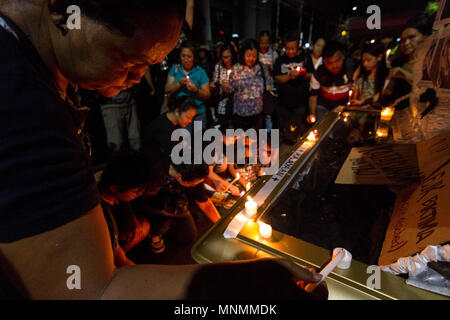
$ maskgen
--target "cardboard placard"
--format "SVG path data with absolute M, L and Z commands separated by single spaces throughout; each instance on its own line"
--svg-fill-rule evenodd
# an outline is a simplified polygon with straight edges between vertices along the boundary
M 408 183 L 412 181 L 419 181 L 419 168 L 417 162 L 417 156 L 416 145 L 412 144 L 404 145 L 386 145 L 370 147 L 353 148 L 350 153 L 341 169 L 339 174 L 335 181 L 338 184 L 396 185 Z
M 383 266 L 395 263 L 399 258 L 411 256 L 421 251 L 428 245 L 436 245 L 441 244 L 450 240 L 450 163 L 448 158 L 446 161 L 424 177 L 420 184 L 415 186 L 411 186 L 398 194 L 395 205 L 394 210 L 386 235 L 379 261 L 379 265 Z

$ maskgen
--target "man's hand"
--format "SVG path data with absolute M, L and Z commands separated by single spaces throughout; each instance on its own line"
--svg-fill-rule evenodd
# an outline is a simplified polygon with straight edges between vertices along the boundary
M 306 120 L 308 124 L 312 124 L 316 122 L 317 120 L 315 115 L 314 114 L 310 114 L 306 119 Z
M 201 266 L 193 278 L 189 286 L 186 299 L 225 299 L 232 297 L 235 299 L 265 299 L 326 300 L 328 297 L 328 291 L 325 281 L 320 284 L 313 293 L 306 292 L 303 287 L 311 283 L 318 283 L 323 278 L 319 275 L 293 263 L 292 261 L 278 258 L 263 258 L 243 261 L 229 262 L 219 263 Z
M 291 71 L 290 71 L 289 75 L 290 79 L 295 79 L 300 76 L 300 72 L 299 72 L 295 69 Z

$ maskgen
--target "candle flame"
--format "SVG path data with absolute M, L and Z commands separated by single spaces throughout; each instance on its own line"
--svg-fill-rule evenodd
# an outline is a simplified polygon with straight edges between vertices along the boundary
M 249 201 L 253 201 L 253 199 L 249 196 L 247 196 L 247 200 Z
M 248 191 L 249 190 L 251 186 L 250 182 L 248 182 L 246 186 L 246 190 Z
M 240 177 L 239 173 L 236 174 L 236 179 L 239 179 Z

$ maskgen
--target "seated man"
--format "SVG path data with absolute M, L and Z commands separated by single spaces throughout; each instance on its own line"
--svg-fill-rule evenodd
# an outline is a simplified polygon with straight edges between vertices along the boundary
M 134 213 L 128 202 L 140 197 L 145 190 L 148 193 L 156 194 L 163 182 L 163 177 L 153 163 L 144 154 L 136 152 L 126 152 L 113 155 L 105 170 L 102 174 L 98 187 L 100 192 L 101 204 L 109 229 L 114 255 L 114 262 L 117 267 L 129 265 L 134 265 L 134 262 L 127 258 L 126 253 L 146 238 L 150 229 L 150 224 L 147 219 Z

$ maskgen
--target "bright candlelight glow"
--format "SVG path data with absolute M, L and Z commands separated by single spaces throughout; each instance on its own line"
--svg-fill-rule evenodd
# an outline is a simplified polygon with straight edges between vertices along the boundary
M 381 113 L 381 120 L 384 121 L 390 121 L 392 118 L 395 110 L 393 108 L 387 107 L 383 109 Z
M 314 116 L 311 117 L 311 122 L 314 123 L 316 122 L 316 117 Z
M 245 193 L 245 191 L 242 191 L 240 195 L 241 198 Z
M 271 238 L 272 234 L 272 228 L 269 224 L 265 224 L 265 223 L 259 221 L 259 232 L 261 237 L 265 239 Z
M 316 135 L 312 132 L 311 131 L 307 138 L 308 141 L 315 142 L 317 139 Z
M 246 214 L 251 217 L 257 213 L 257 204 L 249 195 L 247 198 L 248 201 L 245 204 L 245 206 Z
M 246 190 L 249 191 L 251 187 L 251 185 L 249 181 L 246 186 Z
M 385 128 L 378 128 L 377 132 L 376 133 L 377 137 L 381 138 L 385 138 L 389 136 L 388 135 L 389 130 L 386 126 Z

